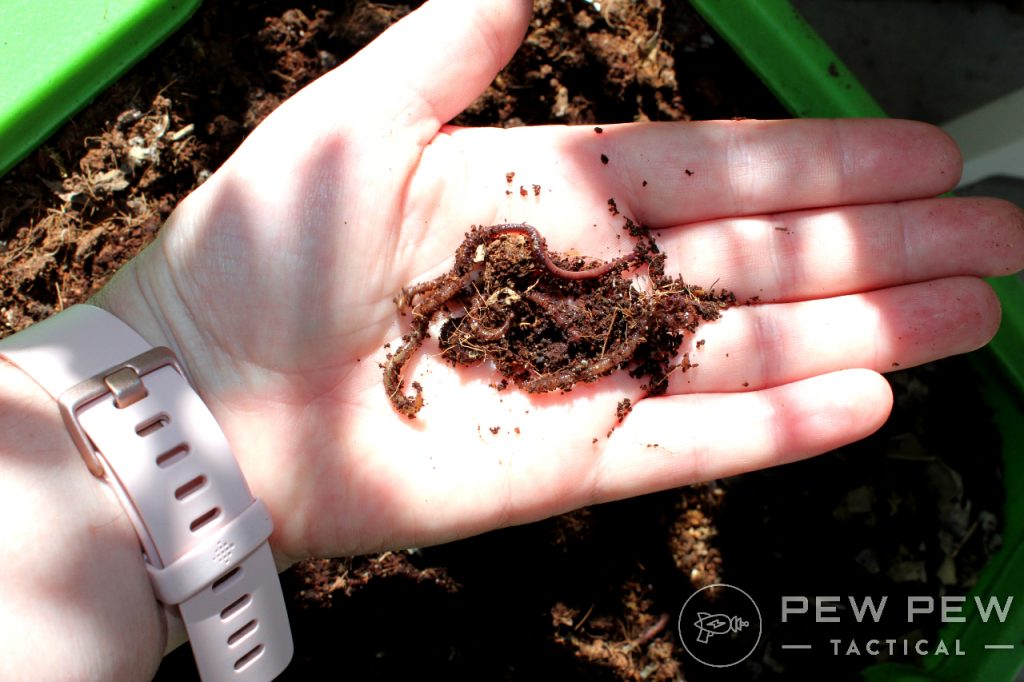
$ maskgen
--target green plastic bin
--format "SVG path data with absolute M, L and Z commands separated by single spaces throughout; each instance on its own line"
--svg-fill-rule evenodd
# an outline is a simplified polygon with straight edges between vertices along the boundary
M 960 640 L 964 656 L 925 656 L 921 665 L 883 664 L 867 668 L 863 677 L 871 682 L 929 682 L 943 681 L 1012 682 L 1024 665 L 1024 280 L 1016 276 L 989 279 L 1003 306 L 1003 320 L 999 332 L 987 347 L 971 354 L 971 360 L 1003 440 L 1004 480 L 1007 492 L 1003 518 L 1003 546 L 985 569 L 968 598 L 1015 597 L 1004 622 L 967 617 L 966 623 L 948 623 L 938 635 L 946 642 Z M 803 117 L 880 117 L 886 114 L 828 46 L 786 0 L 690 0 L 692 4 L 793 115 Z
M 64 122 L 188 19 L 200 4 L 199 0 L 0 0 L 0 177 L 40 144 Z
M 46 139 L 60 125 L 188 19 L 202 0 L 51 0 L 47 2 L 0 1 L 0 176 Z M 693 5 L 794 115 L 804 117 L 880 117 L 884 112 L 825 43 L 786 0 L 690 0 Z M 981 386 L 993 410 L 1004 441 L 1004 477 L 1007 490 L 1002 549 L 990 563 L 969 596 L 1013 595 L 1024 603 L 1024 365 L 1024 282 L 1016 276 L 990 280 L 1004 306 L 1003 326 L 989 346 L 971 355 Z M 864 674 L 869 682 L 916 681 L 1011 682 L 1024 664 L 1024 604 L 1015 604 L 1004 623 L 971 621 L 948 625 L 939 635 L 946 640 L 960 639 L 969 655 L 926 657 L 921 666 L 889 664 L 872 666 Z M 1000 641 L 1013 649 L 986 650 L 984 645 Z

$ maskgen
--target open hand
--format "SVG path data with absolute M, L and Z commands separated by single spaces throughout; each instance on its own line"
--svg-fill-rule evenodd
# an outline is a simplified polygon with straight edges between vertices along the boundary
M 284 103 L 208 181 L 179 206 L 155 242 L 96 298 L 157 344 L 173 346 L 228 436 L 254 493 L 268 503 L 277 526 L 272 541 L 282 563 L 310 555 L 341 555 L 437 543 L 583 506 L 808 457 L 868 435 L 888 416 L 892 397 L 881 372 L 979 348 L 991 338 L 999 323 L 999 302 L 980 277 L 1010 273 L 1024 266 L 1024 216 L 1010 204 L 989 200 L 932 198 L 957 184 L 959 153 L 944 133 L 923 124 L 885 120 L 674 123 L 568 127 L 469 129 L 445 125 L 481 92 L 518 47 L 530 14 L 528 0 L 431 0 L 349 61 Z M 489 368 L 456 369 L 442 362 L 430 340 L 404 371 L 424 385 L 425 405 L 414 421 L 395 412 L 383 388 L 380 363 L 408 329 L 393 300 L 403 287 L 444 273 L 470 225 L 525 221 L 539 227 L 552 250 L 610 259 L 632 248 L 608 199 L 624 214 L 656 231 L 670 272 L 698 285 L 723 287 L 762 304 L 733 308 L 683 344 L 699 367 L 673 374 L 666 396 L 643 399 L 638 381 L 616 375 L 560 395 L 493 390 Z M 628 396 L 635 408 L 612 434 L 616 403 Z

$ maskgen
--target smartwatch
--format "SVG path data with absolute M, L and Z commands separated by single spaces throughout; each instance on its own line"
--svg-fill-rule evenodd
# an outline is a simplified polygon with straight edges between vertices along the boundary
M 282 672 L 292 658 L 293 646 L 283 595 L 269 543 L 273 523 L 264 504 L 253 497 L 222 430 L 191 385 L 171 349 L 153 347 L 114 315 L 91 305 L 77 305 L 0 341 L 0 354 L 30 376 L 57 401 L 65 423 L 89 470 L 110 485 L 135 528 L 158 601 L 180 610 L 203 682 L 229 679 L 244 682 L 271 680 Z

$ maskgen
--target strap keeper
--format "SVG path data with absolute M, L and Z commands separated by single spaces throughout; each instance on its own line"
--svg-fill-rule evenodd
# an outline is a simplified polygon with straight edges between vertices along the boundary
M 272 521 L 264 504 L 257 499 L 236 517 L 215 529 L 196 546 L 167 566 L 158 568 L 147 562 L 147 567 L 158 599 L 165 604 L 180 604 L 228 573 L 266 542 L 273 529 Z

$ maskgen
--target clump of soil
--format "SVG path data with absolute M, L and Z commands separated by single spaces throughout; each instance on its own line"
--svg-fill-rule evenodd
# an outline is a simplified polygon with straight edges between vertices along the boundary
M 528 393 L 569 392 L 577 382 L 591 382 L 629 365 L 631 376 L 648 379 L 643 387 L 649 396 L 664 393 L 670 372 L 691 367 L 688 361 L 673 363 L 685 330 L 692 333 L 701 322 L 717 319 L 722 309 L 736 302 L 730 291 L 710 292 L 664 274 L 665 259 L 648 231 L 627 219 L 625 229 L 638 238 L 632 252 L 615 260 L 597 264 L 549 253 L 544 239 L 534 226 L 523 223 L 473 227 L 456 251 L 454 269 L 438 278 L 403 290 L 395 302 L 400 313 L 412 312 L 412 330 L 403 337 L 403 346 L 384 363 L 383 384 L 395 409 L 413 419 L 423 405 L 422 385 L 413 381 L 414 397 L 403 395 L 402 367 L 427 336 L 434 317 L 452 303 L 461 311 L 445 320 L 438 334 L 443 357 L 455 365 L 471 365 L 490 360 L 502 376 Z M 647 267 L 645 284 L 623 278 L 623 270 Z

